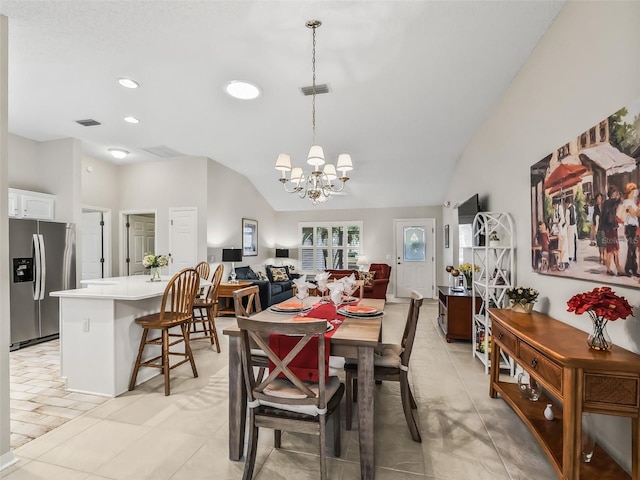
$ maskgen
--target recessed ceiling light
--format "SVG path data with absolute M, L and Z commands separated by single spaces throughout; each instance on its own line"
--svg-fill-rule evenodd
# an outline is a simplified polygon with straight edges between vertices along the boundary
M 225 91 L 231 96 L 238 99 L 247 100 L 254 99 L 258 97 L 261 93 L 260 88 L 256 85 L 249 82 L 233 80 L 229 82 L 225 85 Z
M 129 153 L 129 152 L 123 149 L 117 148 L 109 148 L 108 150 L 114 158 L 119 159 L 124 159 Z
M 118 81 L 121 85 L 127 88 L 129 88 L 134 89 L 139 87 L 139 84 L 135 81 L 131 79 L 127 78 L 119 78 Z
M 139 123 L 139 119 L 135 118 L 137 117 L 130 116 L 126 116 L 128 117 L 124 117 L 124 120 L 129 123 L 135 124 Z

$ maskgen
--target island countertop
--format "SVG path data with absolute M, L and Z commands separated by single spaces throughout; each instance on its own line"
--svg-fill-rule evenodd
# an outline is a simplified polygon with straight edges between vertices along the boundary
M 141 300 L 155 297 L 162 296 L 167 285 L 170 275 L 163 275 L 161 281 L 151 282 L 148 275 L 132 275 L 134 276 L 113 277 L 101 279 L 89 280 L 84 280 L 79 283 L 87 286 L 83 288 L 51 292 L 50 296 L 65 298 L 104 299 L 119 300 Z

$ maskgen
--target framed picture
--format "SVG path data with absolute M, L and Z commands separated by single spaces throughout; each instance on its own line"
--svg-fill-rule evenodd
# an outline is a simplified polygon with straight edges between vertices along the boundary
M 243 256 L 258 256 L 258 222 L 255 220 L 243 218 L 242 221 L 242 240 Z
M 448 224 L 444 226 L 444 247 L 449 249 L 450 245 L 449 226 L 449 224 Z
M 530 171 L 531 225 L 531 264 L 534 272 L 545 275 L 586 280 L 598 283 L 614 284 L 636 289 L 640 288 L 636 229 L 631 220 L 630 210 L 638 211 L 635 193 L 640 182 L 640 100 L 636 100 L 573 138 L 533 165 Z

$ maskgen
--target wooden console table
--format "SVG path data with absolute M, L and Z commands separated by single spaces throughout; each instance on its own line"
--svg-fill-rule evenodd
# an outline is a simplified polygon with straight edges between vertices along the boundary
M 640 447 L 640 356 L 614 345 L 610 352 L 601 352 L 589 349 L 586 342 L 587 334 L 541 313 L 523 314 L 501 309 L 488 309 L 491 318 L 494 347 L 491 352 L 491 365 L 498 365 L 500 349 L 506 353 L 543 386 L 545 391 L 562 405 L 562 411 L 558 413 L 559 408 L 554 409 L 555 418 L 552 422 L 545 419 L 543 412 L 549 397 L 544 395 L 535 403 L 521 397 L 517 384 L 499 381 L 499 369 L 491 367 L 490 384 L 490 396 L 494 398 L 499 393 L 525 423 L 538 441 L 561 479 L 566 480 L 590 479 L 605 480 L 640 479 L 639 451 Z M 581 458 L 581 417 L 584 412 L 630 417 L 632 424 L 632 473 L 631 477 L 601 448 L 597 445 L 590 463 L 582 463 Z
M 444 334 L 447 342 L 451 342 L 452 339 L 468 340 L 472 340 L 472 295 L 471 290 L 455 291 L 449 287 L 445 286 L 439 286 L 439 310 L 438 323 Z
M 220 283 L 218 297 L 219 303 L 218 316 L 225 315 L 231 315 L 235 316 L 235 309 L 233 303 L 233 292 L 246 287 L 250 286 L 254 283 L 250 281 L 238 281 L 235 283 Z

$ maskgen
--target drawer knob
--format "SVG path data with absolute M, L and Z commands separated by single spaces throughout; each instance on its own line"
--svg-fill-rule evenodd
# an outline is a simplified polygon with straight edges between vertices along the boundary
M 501 331 L 498 335 L 498 339 L 501 340 L 502 340 L 504 335 L 503 334 Z
M 531 362 L 531 366 L 533 369 L 537 369 L 538 365 L 538 361 L 537 358 L 533 358 Z

